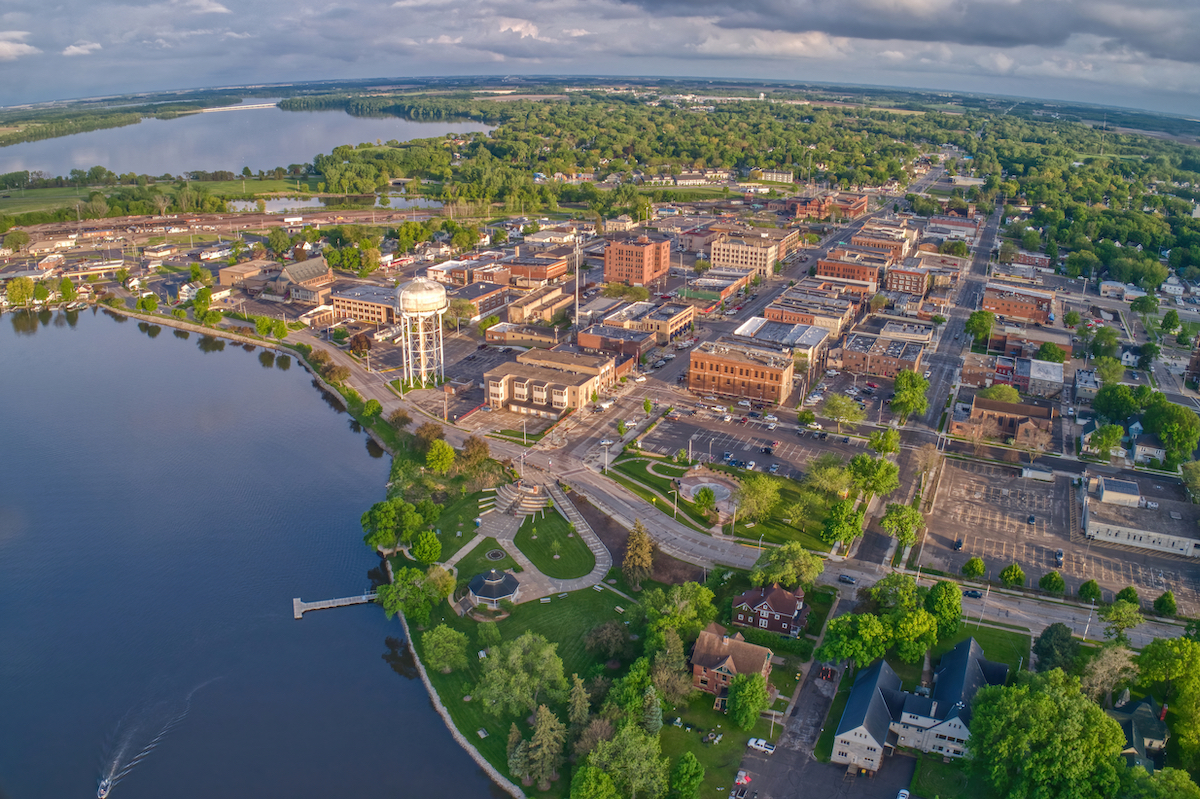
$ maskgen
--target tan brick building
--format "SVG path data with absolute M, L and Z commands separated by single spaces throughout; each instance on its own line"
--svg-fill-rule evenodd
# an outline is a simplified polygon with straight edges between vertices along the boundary
M 902 370 L 920 372 L 925 347 L 917 342 L 870 335 L 859 333 L 848 334 L 843 342 L 839 352 L 831 352 L 830 361 L 834 361 L 839 355 L 842 368 L 853 373 L 893 377 Z
M 791 393 L 794 373 L 794 359 L 776 350 L 719 340 L 715 342 L 705 342 L 691 350 L 687 385 L 693 392 L 779 404 Z
M 887 270 L 885 286 L 888 291 L 903 292 L 923 297 L 928 290 L 930 279 L 928 270 L 918 267 L 894 267 Z
M 351 319 L 361 322 L 380 324 L 393 324 L 396 319 L 395 311 L 396 289 L 370 285 L 361 285 L 338 291 L 332 294 L 331 300 L 334 320 Z
M 604 253 L 604 280 L 635 286 L 647 286 L 667 275 L 670 267 L 670 242 L 666 238 L 643 235 L 633 239 L 617 239 L 609 242 Z
M 1041 324 L 1049 322 L 1054 313 L 1055 292 L 1037 290 L 992 283 L 985 287 L 982 308 L 1006 319 Z

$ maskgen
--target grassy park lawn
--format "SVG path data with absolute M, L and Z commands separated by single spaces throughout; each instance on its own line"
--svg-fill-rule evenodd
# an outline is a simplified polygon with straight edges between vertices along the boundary
M 699 796 L 713 797 L 719 789 L 727 791 L 732 787 L 750 738 L 757 737 L 773 740 L 770 723 L 760 718 L 752 730 L 747 733 L 731 725 L 726 715 L 712 709 L 714 696 L 704 693 L 699 693 L 691 698 L 686 707 L 664 712 L 664 725 L 661 736 L 663 753 L 671 758 L 672 764 L 685 751 L 691 751 L 705 768 L 706 774 Z M 710 730 L 724 735 L 719 744 L 703 743 L 702 739 Z M 677 714 L 682 718 L 682 726 L 676 728 L 670 724 Z M 782 731 L 778 723 L 775 727 L 776 736 Z
M 549 510 L 542 514 L 526 517 L 515 538 L 516 545 L 544 575 L 558 579 L 572 579 L 584 576 L 590 572 L 595 565 L 595 557 L 579 534 L 568 537 L 571 532 L 569 522 L 555 510 Z M 554 544 L 558 545 L 558 559 L 554 559 Z M 537 530 L 537 539 L 533 538 L 533 530 Z
M 993 799 L 994 794 L 986 783 L 969 773 L 963 760 L 954 760 L 945 764 L 942 757 L 929 754 L 919 754 L 915 773 L 910 787 L 913 794 L 919 797 L 939 797 L 939 799 Z
M 1019 668 L 1028 668 L 1030 659 L 1031 637 L 1028 632 L 1021 632 L 963 623 L 955 635 L 948 639 L 938 643 L 931 653 L 935 666 L 939 658 L 959 643 L 973 636 L 980 645 L 986 657 L 991 660 L 1007 664 L 1010 670 L 1009 679 L 1013 679 Z
M 805 603 L 810 607 L 810 612 L 806 622 L 805 633 L 815 639 L 822 630 L 836 599 L 837 593 L 836 589 L 830 586 L 822 586 L 813 589 L 805 597 Z
M 807 518 L 784 521 L 786 509 L 799 499 L 799 486 L 795 481 L 781 477 L 773 477 L 780 487 L 780 500 L 772 516 L 763 522 L 749 522 L 739 519 L 733 534 L 739 537 L 754 540 L 762 539 L 765 543 L 783 544 L 792 541 L 799 541 L 808 549 L 826 553 L 832 548 L 819 537 L 827 507 Z M 711 467 L 739 478 L 747 474 L 744 470 L 738 469 L 722 464 L 712 464 Z
M 535 602 L 518 605 L 509 617 L 498 622 L 503 640 L 511 640 L 528 630 L 557 643 L 568 681 L 574 672 L 583 676 L 603 672 L 612 677 L 622 674 L 623 670 L 605 672 L 604 665 L 584 649 L 582 633 L 607 620 L 622 618 L 613 608 L 625 600 L 609 591 L 597 592 L 591 589 L 572 593 L 564 599 L 555 598 L 548 605 Z M 446 603 L 435 609 L 430 626 L 443 623 L 467 635 L 469 659 L 467 668 L 447 674 L 429 670 L 429 677 L 459 730 L 501 772 L 507 774 L 506 743 L 510 726 L 515 720 L 527 738 L 530 731 L 523 718 L 493 715 L 478 703 L 465 701 L 483 674 L 483 663 L 475 654 L 482 648 L 478 636 L 478 623 L 468 617 L 458 617 Z M 570 766 L 563 766 L 561 779 L 544 796 L 566 796 L 569 791 Z M 414 645 L 418 654 L 423 656 L 422 633 L 413 629 Z M 565 719 L 565 706 L 552 706 L 561 717 Z M 487 730 L 488 737 L 480 739 L 477 730 Z
M 456 553 L 477 534 L 474 520 L 479 514 L 479 502 L 482 497 L 494 497 L 494 492 L 476 492 L 448 503 L 435 525 L 435 530 L 440 531 L 439 538 L 443 546 L 440 560 L 444 562 Z
M 636 495 L 658 507 L 667 510 L 671 504 L 669 499 L 665 500 L 661 498 L 639 481 L 632 479 L 613 467 L 605 476 L 626 488 Z M 707 521 L 699 522 L 689 514 L 686 501 L 680 501 L 680 509 L 684 512 L 676 518 L 681 522 L 704 534 L 709 534 Z M 662 507 L 657 504 L 663 502 Z
M 520 570 L 515 561 L 506 553 L 503 559 L 497 561 L 493 561 L 486 558 L 486 553 L 494 549 L 502 549 L 496 539 L 490 537 L 481 541 L 457 563 L 459 577 L 468 580 L 474 576 L 494 568 L 501 571 L 508 569 Z
M 853 685 L 854 677 L 852 669 L 847 669 L 843 674 L 839 687 L 824 724 L 823 730 L 814 748 L 814 756 L 821 762 L 828 763 L 831 757 L 837 726 L 840 720 Z

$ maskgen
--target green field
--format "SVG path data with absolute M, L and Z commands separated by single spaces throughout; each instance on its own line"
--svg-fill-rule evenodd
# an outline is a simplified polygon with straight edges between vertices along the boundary
M 970 774 L 963 760 L 953 760 L 948 763 L 943 762 L 943 757 L 920 753 L 911 786 L 912 794 L 923 799 L 992 799 L 995 795 L 986 782 Z
M 440 560 L 444 562 L 456 553 L 477 534 L 474 520 L 479 514 L 479 502 L 481 498 L 494 497 L 494 492 L 484 492 L 480 491 L 466 496 L 448 503 L 435 524 L 435 529 L 440 530 L 439 538 L 443 547 Z
M 456 564 L 460 581 L 466 581 L 477 575 L 494 568 L 500 571 L 511 569 L 519 572 L 520 570 L 515 561 L 507 553 L 502 560 L 493 561 L 486 558 L 486 553 L 494 549 L 502 549 L 496 539 L 488 537 L 480 542 Z
M 557 510 L 547 510 L 544 515 L 526 517 L 516 535 L 515 542 L 519 550 L 526 555 L 538 570 L 550 577 L 558 579 L 572 579 L 586 576 L 595 565 L 595 557 L 579 534 L 571 535 L 571 525 Z M 554 559 L 554 545 L 558 546 L 558 559 Z M 534 529 L 538 538 L 532 538 Z
M 628 477 L 615 468 L 611 468 L 605 476 L 626 488 L 646 501 L 651 503 L 655 506 L 670 512 L 671 500 L 661 498 L 643 484 Z M 702 527 L 685 512 L 676 518 L 682 523 L 704 534 L 709 534 L 707 527 Z M 681 508 L 685 505 L 681 501 Z
M 684 708 L 664 713 L 664 725 L 661 735 L 663 753 L 669 756 L 673 762 L 685 751 L 691 751 L 705 768 L 706 774 L 699 795 L 703 797 L 718 797 L 718 790 L 727 791 L 733 786 L 735 777 L 746 751 L 746 745 L 751 736 L 772 740 L 770 723 L 760 718 L 752 730 L 747 733 L 732 726 L 725 715 L 712 709 L 714 698 L 708 694 L 701 693 L 694 696 Z M 711 730 L 723 735 L 720 744 L 703 743 L 702 739 Z M 682 720 L 682 726 L 676 728 L 670 724 L 677 714 Z M 782 731 L 780 725 L 775 724 L 776 737 Z
M 627 601 L 610 592 L 583 590 L 545 604 L 536 602 L 517 605 L 510 616 L 497 623 L 504 640 L 514 639 L 527 630 L 558 643 L 558 655 L 562 658 L 567 681 L 574 672 L 582 677 L 602 673 L 612 677 L 620 676 L 624 669 L 610 671 L 584 648 L 583 633 L 608 620 L 623 618 L 613 609 L 618 603 Z M 474 654 L 483 648 L 477 635 L 478 623 L 467 617 L 459 617 L 446 605 L 440 605 L 431 621 L 431 625 L 444 623 L 468 635 L 469 666 L 465 669 L 448 674 L 430 671 L 429 676 L 458 729 L 477 747 L 481 754 L 503 773 L 507 774 L 506 741 L 511 724 L 516 722 L 525 736 L 529 737 L 529 729 L 524 719 L 507 715 L 495 716 L 478 703 L 464 701 L 464 697 L 470 696 L 483 672 L 483 664 Z M 566 797 L 572 770 L 568 764 L 561 770 L 562 778 L 546 793 L 528 790 L 528 794 L 550 797 Z M 418 654 L 424 654 L 420 631 L 413 630 L 414 645 Z M 565 704 L 552 704 L 551 708 L 565 719 Z M 481 739 L 476 732 L 482 728 L 489 736 Z
M 1021 632 L 963 623 L 955 635 L 937 644 L 931 653 L 935 665 L 941 657 L 959 643 L 973 636 L 980 645 L 988 659 L 1007 664 L 1010 670 L 1009 677 L 1011 682 L 1019 668 L 1029 670 L 1031 637 L 1027 631 Z
M 663 507 L 666 512 L 674 513 L 674 505 L 676 498 L 673 480 L 650 472 L 647 468 L 649 463 L 654 463 L 656 468 L 666 473 L 681 476 L 687 472 L 686 468 L 673 466 L 667 462 L 623 457 L 611 466 L 630 479 L 650 488 L 658 493 L 661 498 L 667 502 Z M 687 499 L 680 495 L 678 499 L 678 507 L 680 512 L 690 518 L 692 525 L 705 531 L 710 525 L 708 519 Z
M 47 211 L 72 205 L 77 201 L 87 202 L 90 190 L 83 188 L 64 187 L 60 188 L 34 189 L 19 190 L 14 189 L 7 192 L 10 196 L 0 198 L 0 214 L 13 215 L 38 211 Z

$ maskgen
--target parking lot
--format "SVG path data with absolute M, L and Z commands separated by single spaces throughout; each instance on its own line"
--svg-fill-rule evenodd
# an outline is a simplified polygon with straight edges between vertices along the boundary
M 1034 586 L 1045 573 L 1056 570 L 1062 574 L 1072 595 L 1084 581 L 1095 579 L 1105 591 L 1105 598 L 1130 584 L 1138 588 L 1143 600 L 1149 602 L 1166 589 L 1174 591 L 1182 614 L 1186 605 L 1195 609 L 1200 590 L 1195 567 L 1185 560 L 1132 548 L 1088 542 L 1077 527 L 1079 508 L 1069 477 L 1057 476 L 1053 483 L 1020 478 L 1018 470 L 1004 466 L 948 460 L 920 560 L 922 564 L 958 575 L 967 559 L 978 556 L 984 560 L 990 579 L 997 579 L 1001 569 L 1016 561 L 1026 574 L 1026 586 Z M 1063 549 L 1063 565 L 1056 566 L 1056 551 Z M 962 549 L 953 548 L 961 539 Z
M 802 403 L 800 409 L 810 409 L 819 416 L 821 407 L 825 399 L 837 393 L 852 397 L 862 403 L 867 419 L 878 424 L 888 424 L 893 419 L 887 399 L 893 392 L 894 380 L 882 377 L 858 375 L 843 372 L 835 376 L 823 375 L 813 390 L 821 395 L 823 399 L 809 404 L 806 397 L 797 397 Z M 856 392 L 852 395 L 847 394 L 847 390 L 853 388 Z M 823 384 L 825 389 L 817 387 Z

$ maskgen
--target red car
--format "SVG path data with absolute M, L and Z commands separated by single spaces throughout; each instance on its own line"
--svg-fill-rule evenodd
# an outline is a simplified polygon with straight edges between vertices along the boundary
M 868 382 L 866 385 L 870 388 L 874 389 L 878 389 L 879 388 L 878 384 L 872 382 Z

